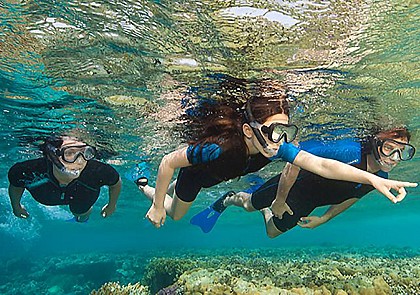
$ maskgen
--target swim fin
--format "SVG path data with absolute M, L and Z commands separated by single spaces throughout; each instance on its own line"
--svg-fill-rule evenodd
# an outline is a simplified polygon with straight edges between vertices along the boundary
M 217 200 L 211 205 L 202 211 L 191 218 L 190 223 L 196 225 L 200 227 L 204 233 L 210 232 L 215 225 L 218 219 L 222 213 L 227 207 L 223 205 L 223 202 L 226 198 L 235 194 L 233 191 L 229 191 Z
M 149 164 L 146 162 L 141 162 L 137 164 L 131 169 L 126 174 L 125 172 L 125 176 L 128 180 L 136 182 L 139 178 L 144 178 L 142 177 L 149 179 L 150 177 L 150 171 Z

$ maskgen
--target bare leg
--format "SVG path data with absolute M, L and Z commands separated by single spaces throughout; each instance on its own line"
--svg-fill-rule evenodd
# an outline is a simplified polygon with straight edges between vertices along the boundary
M 74 214 L 73 212 L 73 214 L 75 217 L 77 222 L 86 222 L 89 218 L 92 211 L 92 206 L 87 212 L 80 214 Z
M 155 192 L 155 188 L 148 185 L 144 186 L 139 186 L 139 188 L 145 195 L 150 201 L 153 201 L 154 196 Z M 173 198 L 171 197 L 167 194 L 165 197 L 164 206 L 166 211 L 168 212 L 172 209 L 170 209 L 172 206 Z M 172 184 L 171 185 L 172 187 Z
M 273 214 L 270 208 L 264 208 L 259 211 L 263 214 L 261 215 L 263 215 L 266 227 L 266 232 L 268 237 L 273 238 L 274 238 L 283 233 L 277 229 L 273 221 Z
M 227 207 L 232 205 L 240 207 L 249 212 L 256 211 L 256 209 L 252 206 L 251 199 L 251 194 L 243 192 L 240 192 L 236 194 L 226 198 L 224 201 L 223 205 Z
M 172 195 L 173 196 L 175 192 L 176 180 L 172 182 L 169 187 L 168 190 L 167 194 L 170 195 Z
M 183 201 L 177 197 L 174 191 L 176 180 L 169 186 L 168 193 L 172 192 L 173 196 L 172 198 L 169 194 L 165 196 L 164 206 L 167 213 L 172 219 L 177 220 L 181 219 L 187 212 L 191 206 L 193 202 L 187 202 Z M 155 192 L 155 188 L 148 185 L 144 186 L 139 186 L 139 188 L 146 196 L 152 202 L 154 197 Z
M 174 198 L 170 198 L 172 199 L 171 207 L 168 211 L 167 209 L 167 214 L 174 220 L 179 220 L 187 213 L 193 202 L 186 202 L 178 198 L 175 193 Z

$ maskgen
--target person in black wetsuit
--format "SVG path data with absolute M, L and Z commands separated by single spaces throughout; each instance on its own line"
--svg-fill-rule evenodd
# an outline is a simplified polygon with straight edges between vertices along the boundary
M 347 209 L 364 196 L 374 189 L 371 185 L 327 179 L 287 163 L 283 173 L 272 178 L 251 194 L 243 192 L 228 195 L 223 202 L 225 206 L 235 205 L 243 208 L 249 212 L 261 209 L 266 226 L 267 235 L 273 238 L 289 230 L 297 225 L 306 228 L 314 228 L 326 222 Z M 301 148 L 323 157 L 327 157 L 351 164 L 355 167 L 382 177 L 387 178 L 389 172 L 401 161 L 409 160 L 414 156 L 415 148 L 409 144 L 410 134 L 406 128 L 396 128 L 389 130 L 379 131 L 362 143 L 350 140 L 336 141 L 332 144 L 313 141 L 308 144 L 301 143 Z M 308 216 L 314 209 L 326 205 L 331 205 L 323 216 Z
M 109 165 L 92 159 L 97 155 L 95 148 L 74 138 L 68 137 L 50 137 L 41 146 L 44 157 L 17 163 L 11 167 L 8 174 L 9 182 L 9 195 L 14 215 L 20 218 L 26 218 L 30 215 L 20 201 L 23 193 L 26 188 L 36 201 L 46 206 L 68 205 L 77 222 L 87 221 L 91 212 L 93 204 L 97 201 L 100 193 L 100 188 L 105 185 L 109 186 L 109 202 L 101 209 L 101 214 L 104 218 L 112 215 L 115 210 L 121 187 L 121 180 L 117 171 Z
M 340 162 L 318 157 L 301 150 L 291 143 L 295 138 L 297 131 L 297 126 L 289 124 L 289 108 L 285 86 L 274 83 L 270 80 L 260 80 L 253 83 L 251 88 L 244 80 L 231 78 L 233 86 L 229 89 L 235 91 L 243 87 L 249 99 L 244 103 L 240 103 L 213 101 L 203 106 L 204 114 L 196 120 L 200 128 L 195 130 L 194 136 L 188 145 L 164 156 L 160 164 L 155 188 L 149 186 L 146 178 L 137 179 L 137 183 L 146 196 L 153 203 L 145 216 L 157 229 L 165 223 L 167 213 L 174 220 L 180 220 L 187 212 L 201 189 L 213 186 L 221 182 L 251 173 L 259 170 L 271 162 L 277 160 L 283 160 L 328 178 L 361 182 L 375 186 L 378 190 L 395 203 L 403 197 L 404 187 L 416 185 L 410 183 L 385 180 Z M 177 168 L 181 168 L 177 176 L 177 180 L 170 185 L 172 176 Z M 396 197 L 388 190 L 392 189 L 400 190 L 400 194 Z

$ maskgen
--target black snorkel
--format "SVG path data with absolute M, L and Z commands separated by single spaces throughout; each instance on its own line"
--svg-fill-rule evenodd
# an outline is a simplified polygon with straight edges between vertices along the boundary
M 368 136 L 367 141 L 369 146 L 367 150 L 367 152 L 371 152 L 374 156 L 375 160 L 380 164 L 382 163 L 381 158 L 379 154 L 378 147 L 378 139 L 374 136 Z
M 63 163 L 62 164 L 58 157 L 59 151 L 59 149 L 51 144 L 52 143 L 46 143 L 45 148 L 45 154 L 48 160 L 50 160 L 61 172 L 66 173 L 67 170 L 66 169 Z
M 259 129 L 252 126 L 253 124 L 251 123 L 257 122 L 254 117 L 252 113 L 251 108 L 249 101 L 246 104 L 244 113 L 246 121 L 251 128 L 258 141 L 261 145 L 263 149 L 269 148 L 268 147 L 268 145 L 266 141 L 263 137 Z

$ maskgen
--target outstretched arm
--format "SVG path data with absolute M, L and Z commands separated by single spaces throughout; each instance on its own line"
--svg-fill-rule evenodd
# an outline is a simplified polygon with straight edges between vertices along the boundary
M 24 191 L 24 188 L 16 187 L 10 184 L 8 190 L 10 200 L 13 212 L 13 214 L 17 217 L 21 218 L 25 218 L 29 217 L 29 213 L 26 211 L 25 207 L 21 205 L 20 201 Z
M 298 225 L 304 228 L 313 228 L 317 227 L 322 224 L 327 222 L 333 218 L 334 217 L 348 209 L 350 207 L 360 199 L 356 198 L 353 198 L 345 201 L 339 204 L 330 206 L 328 210 L 320 217 L 316 216 L 312 216 L 302 217 L 299 222 Z
M 117 201 L 119 197 L 122 185 L 122 182 L 120 178 L 116 184 L 109 186 L 109 199 L 108 204 L 107 204 L 103 207 L 101 211 L 101 215 L 105 218 L 113 214 L 116 208 Z
M 175 151 L 169 154 L 164 156 L 160 164 L 157 177 L 156 183 L 155 194 L 152 205 L 146 215 L 149 220 L 155 227 L 159 227 L 165 223 L 166 217 L 166 211 L 164 207 L 164 202 L 167 191 L 172 178 L 176 168 L 186 167 L 191 165 L 188 160 L 186 153 L 187 148 L 186 147 Z
M 404 199 L 406 195 L 405 187 L 416 187 L 418 183 L 403 182 L 385 179 L 368 172 L 356 168 L 338 161 L 319 157 L 316 156 L 304 151 L 300 151 L 294 160 L 293 164 L 298 166 L 304 169 L 329 179 L 344 180 L 358 183 L 369 184 L 376 188 L 381 193 L 393 202 L 396 203 Z M 392 189 L 397 191 L 398 195 L 394 196 L 390 191 Z
M 287 212 L 291 215 L 293 215 L 293 212 L 286 202 L 289 192 L 291 188 L 294 184 L 296 180 L 300 170 L 300 168 L 290 163 L 287 163 L 284 168 L 281 175 L 278 185 L 276 197 L 271 206 L 272 211 L 273 215 L 281 219 L 284 213 Z

